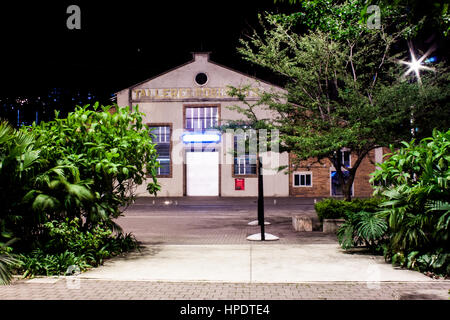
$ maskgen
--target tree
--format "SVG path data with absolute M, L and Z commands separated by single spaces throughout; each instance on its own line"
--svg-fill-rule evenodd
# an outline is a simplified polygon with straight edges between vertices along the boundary
M 137 109 L 130 111 L 129 107 L 123 108 L 108 106 L 100 106 L 98 102 L 92 106 L 76 107 L 75 111 L 68 114 L 67 118 L 60 119 L 57 113 L 55 121 L 43 122 L 39 125 L 34 125 L 30 128 L 36 138 L 36 144 L 41 150 L 41 157 L 52 163 L 66 163 L 77 168 L 78 172 L 77 179 L 86 183 L 95 200 L 87 203 L 60 201 L 57 194 L 47 200 L 54 204 L 58 211 L 64 211 L 64 217 L 75 218 L 83 218 L 85 228 L 93 227 L 100 221 L 106 222 L 111 228 L 119 228 L 113 221 L 135 198 L 135 188 L 149 178 L 147 189 L 151 194 L 155 194 L 160 189 L 156 179 L 156 169 L 159 165 L 156 159 L 157 155 L 149 129 L 143 122 L 142 114 Z
M 424 80 L 422 88 L 415 82 L 403 82 L 400 76 L 402 71 L 395 60 L 401 56 L 392 49 L 401 40 L 405 30 L 398 30 L 390 25 L 384 25 L 379 29 L 370 29 L 360 21 L 361 11 L 366 7 L 363 1 L 323 1 L 308 2 L 314 10 L 320 3 L 322 11 L 307 10 L 294 15 L 268 14 L 260 17 L 262 32 L 255 31 L 247 40 L 241 39 L 241 46 L 238 50 L 245 60 L 268 69 L 283 77 L 287 95 L 273 94 L 262 96 L 269 108 L 277 114 L 275 121 L 265 121 L 268 126 L 275 127 L 280 130 L 281 151 L 290 151 L 294 156 L 294 164 L 304 160 L 317 160 L 327 159 L 334 165 L 346 199 L 351 200 L 351 187 L 361 161 L 371 150 L 407 139 L 411 131 L 411 106 L 414 106 L 414 113 L 419 114 L 426 108 L 433 109 L 443 98 L 432 76 Z M 342 161 L 341 148 L 347 148 L 357 158 L 348 169 Z M 306 25 L 298 22 L 306 20 L 307 31 L 300 29 Z
M 415 37 L 424 29 L 430 29 L 435 30 L 447 37 L 450 31 L 450 13 L 448 0 L 421 1 L 409 0 L 355 0 L 349 1 L 343 0 L 287 0 L 292 5 L 299 5 L 299 11 L 290 15 L 290 19 L 296 19 L 314 30 L 318 28 L 323 31 L 332 29 L 339 33 L 343 32 L 356 21 L 366 23 L 368 19 L 374 12 L 367 9 L 375 4 L 380 10 L 380 17 L 391 21 L 395 21 L 395 27 L 399 29 L 404 29 L 403 35 L 408 38 Z M 274 2 L 286 2 L 283 0 L 274 0 Z M 338 20 L 335 18 L 341 14 Z

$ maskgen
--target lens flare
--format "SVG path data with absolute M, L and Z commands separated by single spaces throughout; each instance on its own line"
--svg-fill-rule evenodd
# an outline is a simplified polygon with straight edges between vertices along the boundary
M 409 68 L 403 75 L 402 77 L 403 79 L 412 72 L 414 72 L 417 80 L 419 84 L 423 84 L 422 83 L 420 75 L 420 71 L 423 70 L 435 71 L 435 69 L 427 66 L 423 65 L 423 61 L 433 52 L 435 48 L 434 46 L 429 49 L 425 54 L 418 59 L 416 57 L 413 47 L 411 43 L 409 43 L 409 49 L 411 57 L 411 61 L 408 61 L 400 60 L 399 63 L 407 65 Z

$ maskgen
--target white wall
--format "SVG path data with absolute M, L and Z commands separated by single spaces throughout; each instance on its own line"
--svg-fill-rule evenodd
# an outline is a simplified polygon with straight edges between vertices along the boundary
M 227 106 L 236 105 L 245 106 L 238 101 L 228 97 L 217 99 L 210 98 L 172 99 L 157 99 L 145 98 L 132 102 L 133 106 L 139 105 L 139 110 L 145 114 L 144 123 L 172 123 L 172 178 L 157 178 L 162 187 L 159 196 L 183 196 L 183 174 L 184 152 L 180 137 L 183 132 L 183 105 L 188 104 L 192 105 L 199 104 L 220 104 L 221 114 L 221 121 L 242 119 L 243 115 L 228 109 Z M 148 89 L 181 88 L 196 88 L 200 87 L 195 83 L 195 75 L 200 72 L 208 74 L 208 81 L 205 86 L 211 88 L 217 87 L 222 88 L 231 85 L 237 87 L 249 84 L 260 89 L 271 91 L 280 89 L 263 82 L 258 82 L 254 79 L 218 65 L 208 62 L 207 54 L 197 54 L 193 62 L 137 85 L 133 88 Z M 220 146 L 221 160 L 221 196 L 257 196 L 257 178 L 245 178 L 245 190 L 234 190 L 234 177 L 232 177 L 232 162 L 226 162 L 228 152 L 223 139 Z M 270 171 L 264 176 L 264 191 L 266 196 L 289 196 L 289 180 L 287 174 Z M 128 88 L 117 93 L 117 102 L 119 106 L 129 105 L 129 100 Z M 288 165 L 288 154 L 281 154 L 277 161 L 272 161 L 272 165 Z M 271 153 L 263 154 L 264 167 L 270 167 L 269 159 L 276 160 Z M 258 110 L 258 116 L 267 118 L 273 116 L 268 110 Z M 139 196 L 148 195 L 144 183 L 137 190 Z

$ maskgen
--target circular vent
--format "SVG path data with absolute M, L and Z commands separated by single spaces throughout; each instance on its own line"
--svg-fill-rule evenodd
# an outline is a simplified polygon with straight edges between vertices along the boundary
M 195 78 L 195 82 L 199 85 L 205 85 L 208 80 L 208 78 L 206 74 L 204 73 L 198 73 Z

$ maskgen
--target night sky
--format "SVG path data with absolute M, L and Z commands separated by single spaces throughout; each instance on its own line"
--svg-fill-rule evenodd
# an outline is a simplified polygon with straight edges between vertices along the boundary
M 257 13 L 265 11 L 279 11 L 280 4 L 273 1 L 257 0 L 243 1 L 229 0 L 225 1 L 124 1 L 117 2 L 101 1 L 66 1 L 58 1 L 53 4 L 37 2 L 28 3 L 16 2 L 7 6 L 2 3 L 1 7 L 0 28 L 2 43 L 1 71 L 2 75 L 2 94 L 31 94 L 55 87 L 78 89 L 88 89 L 100 94 L 112 93 L 153 76 L 191 60 L 191 51 L 211 51 L 211 60 L 253 75 L 263 76 L 236 54 L 238 39 L 257 25 Z M 65 11 L 70 4 L 77 4 L 81 10 L 81 30 L 69 30 L 66 26 L 66 21 L 69 16 Z M 283 4 L 281 10 L 285 11 L 293 8 L 287 4 Z
M 258 13 L 268 12 L 298 12 L 298 5 L 290 5 L 288 1 L 274 3 L 274 0 L 177 1 L 92 1 L 66 0 L 50 2 L 38 1 L 16 1 L 9 3 L 2 1 L 0 5 L 1 56 L 0 63 L 1 82 L 0 91 L 0 118 L 6 118 L 18 126 L 23 119 L 18 119 L 18 107 L 21 115 L 29 125 L 36 117 L 36 111 L 40 114 L 39 120 L 52 119 L 54 109 L 63 110 L 63 114 L 72 110 L 76 104 L 91 103 L 94 99 L 109 105 L 113 93 L 192 60 L 192 51 L 211 51 L 211 60 L 276 84 L 275 76 L 244 61 L 236 51 L 239 39 L 252 33 L 252 28 L 258 27 Z M 69 15 L 66 10 L 73 3 L 81 8 L 81 30 L 69 30 L 66 25 Z M 17 107 L 17 97 L 33 97 L 30 101 Z M 449 52 L 447 44 L 439 50 Z M 48 101 L 37 100 L 36 97 L 45 97 Z

